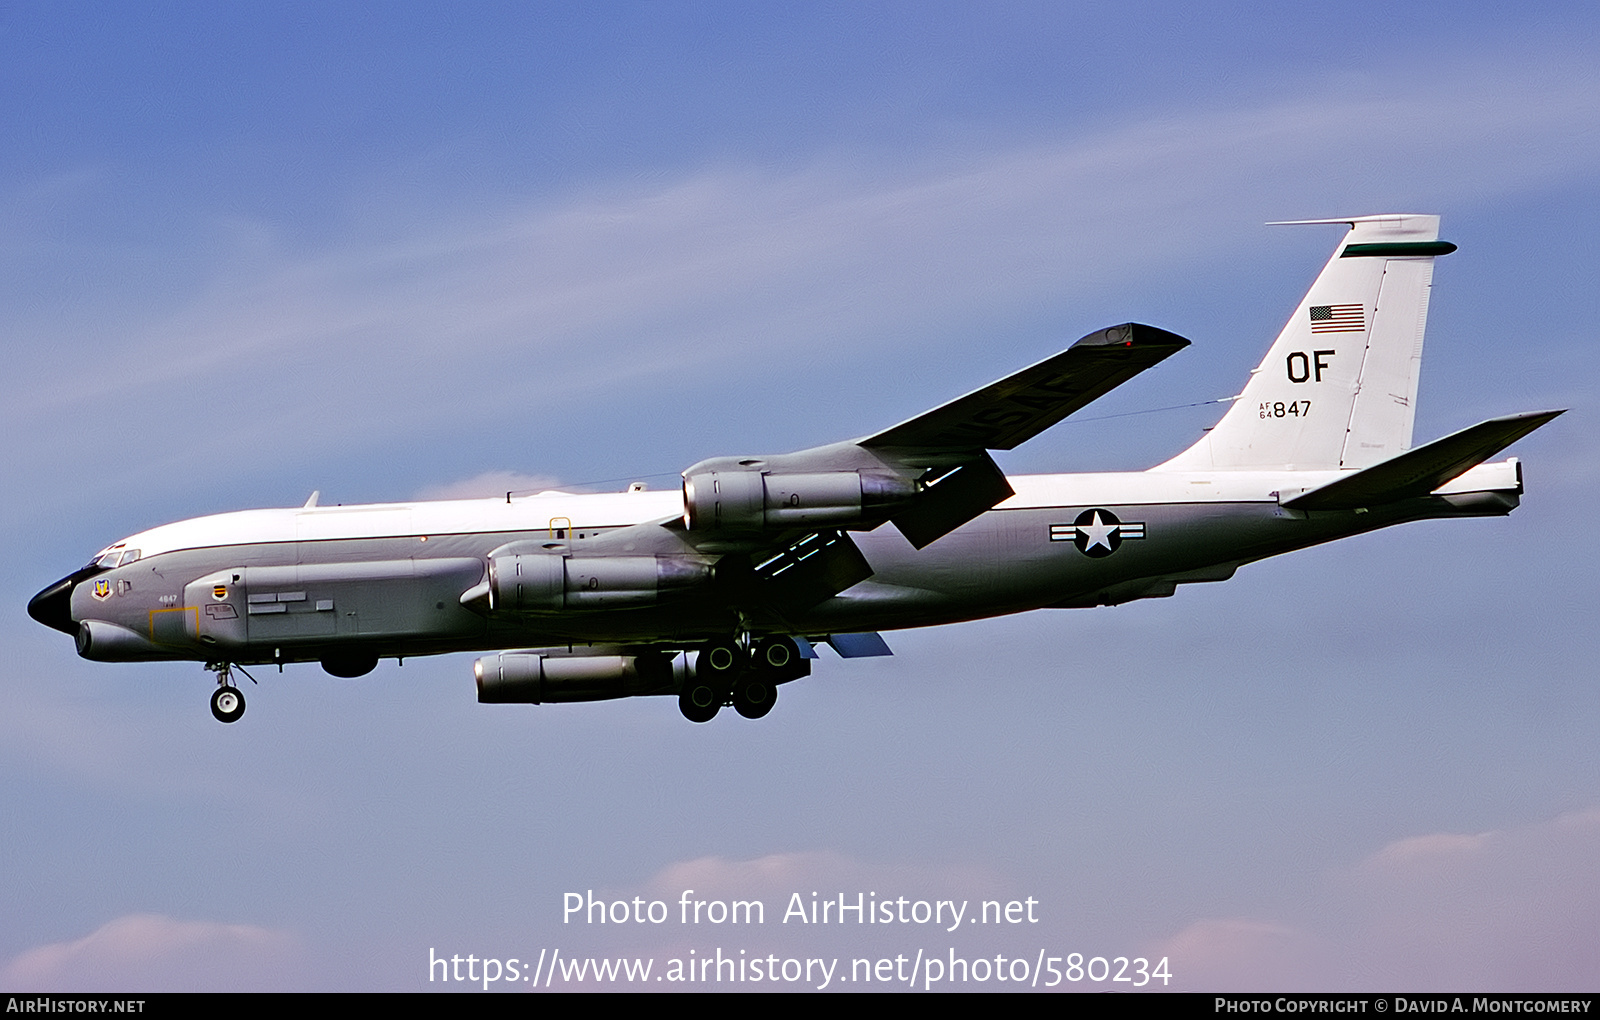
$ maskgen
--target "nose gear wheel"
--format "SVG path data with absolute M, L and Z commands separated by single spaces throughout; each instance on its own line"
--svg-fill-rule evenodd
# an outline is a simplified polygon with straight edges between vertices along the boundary
M 217 687 L 210 700 L 212 714 L 221 723 L 231 723 L 237 721 L 243 715 L 245 708 L 245 701 L 241 691 L 230 685 Z
M 211 696 L 210 703 L 211 712 L 218 721 L 227 724 L 235 722 L 243 716 L 246 707 L 243 694 L 232 682 L 233 663 L 206 663 L 207 669 L 216 673 L 218 686 Z M 253 683 L 257 682 L 241 667 L 237 667 Z

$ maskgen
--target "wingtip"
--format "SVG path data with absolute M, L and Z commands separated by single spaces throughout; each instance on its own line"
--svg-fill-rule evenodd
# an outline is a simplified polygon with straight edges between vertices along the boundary
M 1540 426 L 1568 412 L 1569 408 L 1561 408 L 1536 411 L 1522 412 L 1501 416 L 1495 420 L 1507 421 L 1530 420 L 1539 420 Z
M 1144 324 L 1130 322 L 1106 328 L 1081 337 L 1071 347 L 1121 346 L 1146 348 L 1158 346 L 1179 349 L 1190 345 L 1190 341 L 1175 333 Z

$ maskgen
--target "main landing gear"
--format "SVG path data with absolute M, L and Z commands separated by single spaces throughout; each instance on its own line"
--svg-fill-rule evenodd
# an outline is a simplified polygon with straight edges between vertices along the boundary
M 680 692 L 680 712 L 692 722 L 706 722 L 713 718 L 725 703 L 730 703 L 741 716 L 751 719 L 761 718 L 770 712 L 776 701 L 778 684 L 801 675 L 798 668 L 802 662 L 798 647 L 790 637 L 772 635 L 762 640 L 749 652 L 733 639 L 716 639 L 704 646 L 696 657 L 694 675 L 686 680 Z
M 212 714 L 221 723 L 232 723 L 241 718 L 245 710 L 245 700 L 240 690 L 233 685 L 232 676 L 233 664 L 225 663 L 207 663 L 205 668 L 216 673 L 218 686 L 211 697 L 210 704 Z M 240 671 L 254 683 L 254 679 L 240 667 Z

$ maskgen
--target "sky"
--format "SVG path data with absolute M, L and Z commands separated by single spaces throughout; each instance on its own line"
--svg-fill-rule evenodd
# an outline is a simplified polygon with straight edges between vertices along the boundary
M 1600 980 L 1600 697 L 1594 617 L 1600 541 L 1584 510 L 1600 498 L 1600 347 L 1600 15 L 1589 5 L 812 4 L 777 12 L 746 4 L 104 5 L 20 2 L 0 11 L 0 475 L 0 650 L 0 989 L 533 990 L 533 960 L 652 959 L 650 983 L 554 981 L 553 987 L 706 988 L 656 979 L 672 959 L 955 959 L 1164 959 L 1176 990 L 1592 990 Z M 687 724 L 669 698 L 544 707 L 476 705 L 469 654 L 384 663 L 366 678 L 338 681 L 310 664 L 258 674 L 243 721 L 221 727 L 205 708 L 212 680 L 197 664 L 93 664 L 24 614 L 27 598 L 118 538 L 161 523 L 239 508 L 420 499 L 530 488 L 672 487 L 683 467 L 709 456 L 787 452 L 876 430 L 1042 358 L 1111 323 L 1145 321 L 1191 338 L 1193 346 L 999 461 L 1011 473 L 1144 469 L 1192 443 L 1249 374 L 1339 238 L 1338 226 L 1266 227 L 1266 221 L 1390 212 L 1436 213 L 1460 250 L 1437 264 L 1415 435 L 1420 442 L 1505 412 L 1572 409 L 1508 451 L 1524 461 L 1525 504 L 1508 518 L 1417 523 L 1244 567 L 1232 581 L 1106 610 L 1050 611 L 888 636 L 893 658 L 819 661 L 764 720 Z M 791 900 L 1024 903 L 1035 918 L 968 926 L 824 924 L 782 920 Z M 669 921 L 585 922 L 563 908 L 590 893 L 602 903 L 660 901 Z M 684 890 L 707 902 L 762 901 L 765 924 L 682 923 Z M 444 980 L 431 958 L 497 960 L 500 982 Z M 906 988 L 785 975 L 711 988 Z M 972 969 L 958 990 L 1015 990 Z M 1062 990 L 1122 987 L 1084 974 Z

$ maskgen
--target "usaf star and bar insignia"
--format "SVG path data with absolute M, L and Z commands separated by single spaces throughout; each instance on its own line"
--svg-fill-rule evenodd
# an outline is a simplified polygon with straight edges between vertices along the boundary
M 1093 558 L 1108 556 L 1117 550 L 1124 540 L 1141 539 L 1145 538 L 1145 522 L 1123 522 L 1107 509 L 1092 508 L 1082 512 L 1072 524 L 1050 524 L 1050 538 L 1051 542 L 1072 541 L 1079 551 Z

